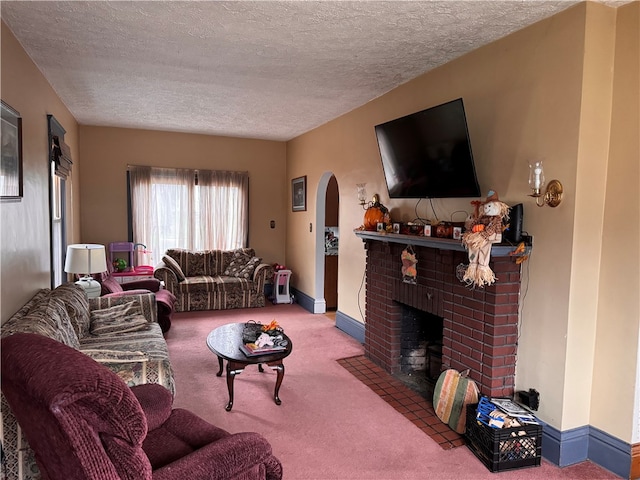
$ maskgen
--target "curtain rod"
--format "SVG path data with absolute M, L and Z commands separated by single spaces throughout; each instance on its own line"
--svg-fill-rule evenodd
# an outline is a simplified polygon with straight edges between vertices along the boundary
M 188 170 L 196 172 L 203 171 L 229 172 L 230 173 L 244 173 L 249 174 L 249 171 L 243 171 L 223 170 L 209 169 L 205 169 L 178 167 L 163 167 L 147 165 L 143 165 L 127 164 L 127 170 L 138 167 L 145 167 L 155 169 L 165 169 L 184 170 Z

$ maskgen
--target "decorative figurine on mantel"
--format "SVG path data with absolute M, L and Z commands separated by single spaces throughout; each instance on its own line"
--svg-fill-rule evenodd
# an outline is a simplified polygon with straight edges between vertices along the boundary
M 391 219 L 388 208 L 383 205 L 380 201 L 379 197 L 376 193 L 372 198 L 372 201 L 367 204 L 363 204 L 363 208 L 365 208 L 365 212 L 363 225 L 361 228 L 368 231 L 376 231 L 378 223 L 382 223 L 385 227 L 391 223 Z
M 465 283 L 482 288 L 486 285 L 492 285 L 496 279 L 495 275 L 489 266 L 491 245 L 502 241 L 503 219 L 508 219 L 509 206 L 499 200 L 498 195 L 495 191 L 490 190 L 484 203 L 476 201 L 471 203 L 475 205 L 475 212 L 465 222 L 466 231 L 462 237 L 462 243 L 468 251 L 469 264 L 466 269 L 462 279 Z

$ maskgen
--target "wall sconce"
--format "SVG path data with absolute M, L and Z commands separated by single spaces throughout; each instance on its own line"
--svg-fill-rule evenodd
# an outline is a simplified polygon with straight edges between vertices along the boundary
M 358 183 L 357 185 L 356 183 L 357 190 L 357 194 L 359 203 L 362 207 L 366 209 L 365 206 L 367 202 L 366 201 L 366 183 Z
M 553 207 L 557 207 L 562 201 L 563 187 L 560 181 L 556 180 L 551 180 L 546 187 L 546 188 L 543 194 L 542 189 L 545 185 L 544 169 L 541 161 L 529 165 L 529 178 L 528 182 L 533 194 L 529 195 L 535 198 L 537 206 L 542 207 L 546 205 Z M 542 203 L 538 200 L 542 197 Z

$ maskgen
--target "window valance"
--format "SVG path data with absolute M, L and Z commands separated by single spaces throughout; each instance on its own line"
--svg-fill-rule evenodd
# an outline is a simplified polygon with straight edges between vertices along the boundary
M 72 161 L 70 148 L 64 141 L 65 130 L 55 118 L 53 115 L 47 115 L 48 119 L 50 152 L 50 160 L 54 165 L 54 174 L 66 180 L 71 175 Z

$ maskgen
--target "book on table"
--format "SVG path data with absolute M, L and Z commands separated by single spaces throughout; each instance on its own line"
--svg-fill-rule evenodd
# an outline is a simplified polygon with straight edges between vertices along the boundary
M 252 343 L 242 344 L 239 349 L 247 356 L 257 356 L 283 352 L 287 347 L 278 345 L 270 346 L 258 347 Z

